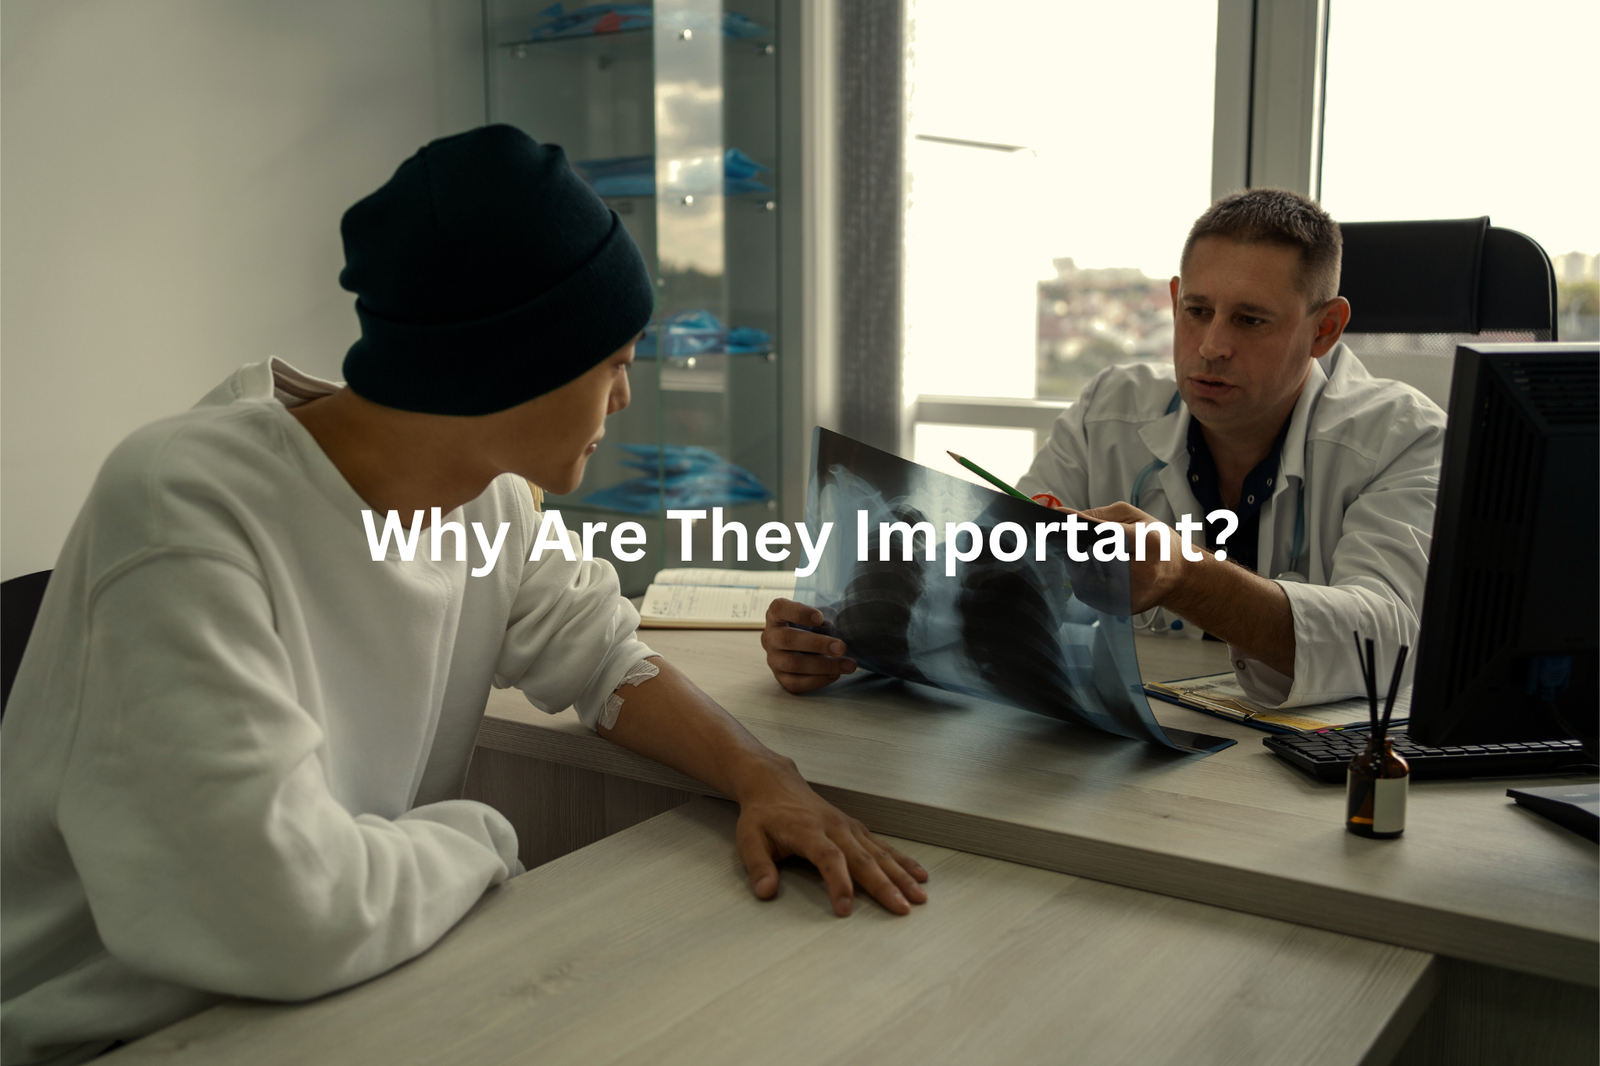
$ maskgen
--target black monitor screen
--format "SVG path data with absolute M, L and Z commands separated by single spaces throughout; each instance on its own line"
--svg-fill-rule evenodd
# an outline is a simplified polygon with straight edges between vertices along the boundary
M 1430 745 L 1499 743 L 1581 736 L 1592 750 L 1597 724 L 1597 633 L 1600 629 L 1600 560 L 1596 529 L 1600 514 L 1600 348 L 1594 343 L 1466 344 L 1457 350 L 1419 643 L 1409 733 Z

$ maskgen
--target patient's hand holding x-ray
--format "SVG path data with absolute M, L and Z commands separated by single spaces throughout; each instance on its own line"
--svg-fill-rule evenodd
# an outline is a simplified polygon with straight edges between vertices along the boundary
M 848 647 L 834 635 L 797 627 L 821 627 L 825 621 L 824 615 L 813 606 L 785 598 L 773 599 L 768 609 L 761 641 L 769 667 L 780 684 L 791 693 L 805 693 L 821 688 L 858 669 L 858 664 L 848 656 Z

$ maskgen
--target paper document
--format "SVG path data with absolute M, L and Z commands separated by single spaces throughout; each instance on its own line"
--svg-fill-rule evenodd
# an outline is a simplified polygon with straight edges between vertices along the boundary
M 1148 683 L 1144 685 L 1146 692 L 1164 700 L 1259 728 L 1296 732 L 1306 732 L 1367 723 L 1369 716 L 1367 700 L 1361 696 L 1331 703 L 1279 709 L 1266 708 L 1249 700 L 1233 673 L 1223 673 L 1166 683 Z M 1397 694 L 1390 724 L 1407 719 L 1411 693 L 1409 687 Z
M 641 628 L 687 628 L 760 629 L 764 627 L 767 608 L 774 598 L 793 596 L 795 579 L 792 571 L 763 571 L 698 568 L 677 568 L 660 571 L 646 592 L 641 607 Z
M 792 591 L 796 584 L 796 579 L 792 570 L 740 570 L 713 568 L 672 568 L 659 571 L 653 580 L 654 585 L 668 585 L 735 586 L 767 588 Z

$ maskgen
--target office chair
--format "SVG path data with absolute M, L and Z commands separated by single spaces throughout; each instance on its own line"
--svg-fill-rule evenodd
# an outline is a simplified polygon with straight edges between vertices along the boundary
M 51 571 L 45 570 L 17 577 L 0 583 L 0 716 L 2 716 L 45 592 Z
M 1442 408 L 1448 407 L 1455 347 L 1464 341 L 1547 341 L 1556 339 L 1556 285 L 1550 259 L 1536 242 L 1516 231 L 1492 227 L 1488 217 L 1453 220 L 1341 223 L 1344 245 L 1340 293 L 1352 304 L 1352 319 L 1344 340 L 1376 377 L 1399 379 L 1421 390 Z
M 1539 243 L 1516 231 L 1493 227 L 1487 217 L 1453 220 L 1341 223 L 1344 246 L 1340 294 L 1353 304 L 1352 330 L 1362 334 L 1437 334 L 1452 335 L 1512 332 L 1527 340 L 1547 341 L 1556 339 L 1556 284 L 1551 261 Z

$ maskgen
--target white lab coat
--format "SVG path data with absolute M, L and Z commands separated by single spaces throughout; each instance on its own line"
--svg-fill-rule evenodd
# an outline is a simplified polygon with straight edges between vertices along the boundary
M 1258 572 L 1279 581 L 1290 599 L 1297 645 L 1293 680 L 1231 647 L 1235 676 L 1253 699 L 1274 706 L 1313 704 L 1365 693 L 1351 632 L 1376 640 L 1380 665 L 1392 661 L 1400 644 L 1415 646 L 1423 597 L 1446 418 L 1421 392 L 1395 381 L 1373 378 L 1343 342 L 1317 362 L 1292 414 L 1271 498 L 1261 509 Z M 1076 404 L 1064 411 L 1019 487 L 1026 493 L 1050 492 L 1072 507 L 1090 508 L 1125 501 L 1170 524 L 1186 513 L 1205 520 L 1188 480 L 1188 407 L 1177 401 L 1173 368 L 1136 364 L 1110 368 L 1091 381 Z M 1175 617 L 1162 610 L 1136 619 L 1148 630 L 1176 637 L 1200 637 L 1196 626 L 1170 627 Z M 1304 500 L 1303 552 L 1292 559 L 1300 499 Z M 1137 500 L 1133 485 L 1147 469 Z

